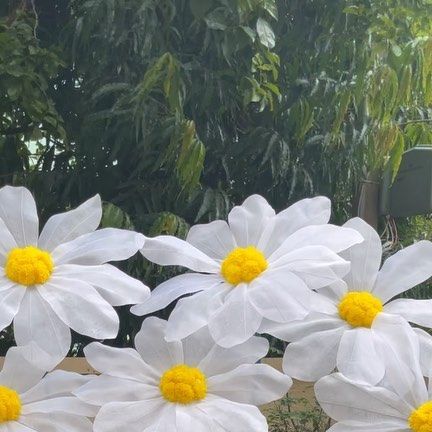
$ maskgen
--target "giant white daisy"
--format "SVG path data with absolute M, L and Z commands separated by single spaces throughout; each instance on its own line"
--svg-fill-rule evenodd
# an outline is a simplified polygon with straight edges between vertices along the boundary
M 320 296 L 315 298 L 314 310 L 305 318 L 289 325 L 279 325 L 269 322 L 264 322 L 260 330 L 290 342 L 284 354 L 284 371 L 295 378 L 307 381 L 313 381 L 333 371 L 336 366 L 345 376 L 362 378 L 373 384 L 381 380 L 385 372 L 385 364 L 381 349 L 387 337 L 386 330 L 376 318 L 382 315 L 392 315 L 425 327 L 432 327 L 432 300 L 392 299 L 432 276 L 432 243 L 428 241 L 420 241 L 398 252 L 386 260 L 380 270 L 382 251 L 380 238 L 374 229 L 361 219 L 355 217 L 344 225 L 358 230 L 366 240 L 362 243 L 354 246 L 341 255 L 351 261 L 351 271 L 339 282 L 319 290 Z
M 331 212 L 330 201 L 323 197 L 302 200 L 277 214 L 262 196 L 252 195 L 240 206 L 234 207 L 228 217 L 228 223 L 220 220 L 191 227 L 186 241 L 170 236 L 161 236 L 147 239 L 141 252 L 149 260 L 161 265 L 176 265 L 186 267 L 194 271 L 173 278 L 159 285 L 146 302 L 131 309 L 133 313 L 140 315 L 148 314 L 164 307 L 180 296 L 193 293 L 197 294 L 180 300 L 168 321 L 167 336 L 169 340 L 181 339 L 208 324 L 213 338 L 222 346 L 229 347 L 245 341 L 257 331 L 263 318 L 278 322 L 287 322 L 304 317 L 308 312 L 313 289 L 320 288 L 337 280 L 349 271 L 349 263 L 339 257 L 336 253 L 362 241 L 361 235 L 354 230 L 327 224 Z
M 128 276 L 106 262 L 126 259 L 136 253 L 143 244 L 143 236 L 132 231 L 108 228 L 95 231 L 100 222 L 102 212 L 100 197 L 95 196 L 73 210 L 50 217 L 39 236 L 38 216 L 35 202 L 30 192 L 26 188 L 6 186 L 0 189 L 0 331 L 13 321 L 15 338 L 18 345 L 25 345 L 33 341 L 52 357 L 55 364 L 65 356 L 70 347 L 71 339 L 70 327 L 77 332 L 97 339 L 114 338 L 118 332 L 119 320 L 113 306 L 143 302 L 149 295 L 149 289 L 140 282 Z
M 71 392 L 89 381 L 90 377 L 82 376 L 76 373 L 61 371 L 60 370 L 49 373 L 45 376 L 45 372 L 28 359 L 34 354 L 30 352 L 31 348 L 27 347 L 16 347 L 9 349 L 6 355 L 3 368 L 0 373 L 0 432 L 7 432 L 92 432 L 92 422 L 86 417 L 94 417 L 96 411 L 94 407 L 78 400 Z
M 290 378 L 267 365 L 253 364 L 267 354 L 268 343 L 264 338 L 254 337 L 234 348 L 226 349 L 215 344 L 206 327 L 181 341 L 167 342 L 164 337 L 166 321 L 153 317 L 145 319 L 141 330 L 135 338 L 136 351 L 132 349 L 108 347 L 96 342 L 85 347 L 85 354 L 88 361 L 101 375 L 74 392 L 83 401 L 101 407 L 94 421 L 94 432 L 116 432 L 120 430 L 131 432 L 247 432 L 267 432 L 266 420 L 256 406 L 281 398 L 293 384 Z

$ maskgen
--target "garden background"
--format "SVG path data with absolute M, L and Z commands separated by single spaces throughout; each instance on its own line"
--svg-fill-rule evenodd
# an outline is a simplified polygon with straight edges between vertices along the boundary
M 135 229 L 148 235 L 169 234 L 184 238 L 190 225 L 225 218 L 230 208 L 255 192 L 263 195 L 278 210 L 303 197 L 324 194 L 334 202 L 334 222 L 342 223 L 356 213 L 357 200 L 364 181 L 379 181 L 385 169 L 396 174 L 404 150 L 419 144 L 432 144 L 432 0 L 8 0 L 0 1 L 0 184 L 26 185 L 34 194 L 41 211 L 41 224 L 51 215 L 75 206 L 98 192 L 104 201 L 103 225 Z M 432 238 L 432 220 L 428 215 L 396 220 L 381 218 L 380 225 L 387 254 L 421 238 Z M 156 268 L 138 256 L 123 269 L 153 286 L 181 270 Z M 129 346 L 143 319 L 133 316 L 120 307 L 121 331 L 112 345 Z M 1 333 L 0 352 L 4 354 L 13 341 L 10 330 Z M 72 356 L 79 354 L 88 340 L 75 334 Z M 429 289 L 427 285 L 409 294 L 421 298 Z M 277 355 L 280 347 L 273 345 L 273 354 Z

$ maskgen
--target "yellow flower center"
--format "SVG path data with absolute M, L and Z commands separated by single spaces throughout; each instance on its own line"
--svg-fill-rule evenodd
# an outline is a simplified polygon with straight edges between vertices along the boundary
M 12 249 L 9 253 L 6 261 L 5 270 L 6 276 L 11 280 L 17 283 L 28 286 L 32 285 L 45 283 L 50 277 L 52 273 L 54 265 L 50 254 L 45 251 L 33 246 L 29 246 L 22 248 L 18 248 Z
M 221 272 L 227 282 L 234 285 L 244 282 L 249 283 L 267 269 L 268 265 L 267 261 L 263 253 L 259 250 L 252 246 L 249 246 L 244 248 L 239 247 L 230 252 L 226 257 L 222 263 Z
M 364 291 L 360 292 L 349 292 L 343 297 L 338 306 L 339 316 L 353 327 L 366 327 L 370 328 L 377 314 L 378 314 L 382 311 L 383 307 L 381 300 L 376 297 L 369 292 Z
M 4 386 L 0 386 L 0 423 L 11 421 L 16 421 L 20 416 L 22 407 L 20 397 L 16 391 Z
M 410 428 L 415 432 L 432 432 L 432 401 L 428 401 L 421 405 L 417 409 L 413 410 L 408 420 Z
M 166 371 L 161 377 L 159 385 L 160 391 L 164 398 L 170 402 L 184 404 L 189 404 L 204 399 L 207 393 L 207 389 L 206 376 L 197 368 L 181 364 L 173 367 Z

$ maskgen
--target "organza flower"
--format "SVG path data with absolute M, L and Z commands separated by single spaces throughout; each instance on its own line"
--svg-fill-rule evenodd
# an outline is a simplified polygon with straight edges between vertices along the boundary
M 94 407 L 77 399 L 71 392 L 89 381 L 91 377 L 82 376 L 76 373 L 57 370 L 47 374 L 29 359 L 33 351 L 30 346 L 10 348 L 6 355 L 3 368 L 0 373 L 0 432 L 7 432 L 87 432 L 92 432 L 92 422 L 86 417 L 94 417 L 96 411 Z
M 396 253 L 387 259 L 380 270 L 382 251 L 381 241 L 376 231 L 360 218 L 353 218 L 344 225 L 356 229 L 363 235 L 365 241 L 340 254 L 351 262 L 351 270 L 340 282 L 319 290 L 320 297 L 315 297 L 314 310 L 304 319 L 288 325 L 278 325 L 268 322 L 262 324 L 261 331 L 290 342 L 284 354 L 283 366 L 286 373 L 295 378 L 307 381 L 313 381 L 333 371 L 335 367 L 346 376 L 363 379 L 372 384 L 379 382 L 385 374 L 385 361 L 380 348 L 388 336 L 377 317 L 384 315 L 391 315 L 427 327 L 432 327 L 432 300 L 420 300 L 400 298 L 391 300 L 395 297 L 429 278 L 432 274 L 432 243 L 428 241 L 420 241 Z
M 168 322 L 167 331 L 168 340 L 181 339 L 208 324 L 212 336 L 221 346 L 228 347 L 244 342 L 258 330 L 263 317 L 276 322 L 286 322 L 302 318 L 307 314 L 313 293 L 311 289 L 323 287 L 337 280 L 349 270 L 349 263 L 340 258 L 336 253 L 363 240 L 355 230 L 328 225 L 331 210 L 330 201 L 323 197 L 302 200 L 277 214 L 262 196 L 252 195 L 240 206 L 234 207 L 228 217 L 228 223 L 220 220 L 191 227 L 186 241 L 170 236 L 162 236 L 146 239 L 142 253 L 149 260 L 161 265 L 176 265 L 186 267 L 194 271 L 173 278 L 159 285 L 146 302 L 131 309 L 134 314 L 143 315 L 159 310 L 185 294 L 198 293 L 179 301 Z
M 333 419 L 337 421 L 327 432 L 428 432 L 432 430 L 432 386 L 429 378 L 429 391 L 420 369 L 418 340 L 406 323 L 393 327 L 391 346 L 396 347 L 392 357 L 388 355 L 388 360 L 394 360 L 389 363 L 384 380 L 376 386 L 361 381 L 350 379 L 339 373 L 324 377 L 315 384 L 315 393 L 318 401 L 325 412 Z
M 126 259 L 136 253 L 143 244 L 143 236 L 132 231 L 108 228 L 95 231 L 100 222 L 102 211 L 100 198 L 97 194 L 76 209 L 50 217 L 39 236 L 38 216 L 35 202 L 30 192 L 26 188 L 6 186 L 0 189 L 0 329 L 4 329 L 13 319 L 15 339 L 18 345 L 25 345 L 33 341 L 44 351 L 52 356 L 53 365 L 65 356 L 71 345 L 71 335 L 69 327 L 77 332 L 97 339 L 114 338 L 118 332 L 119 320 L 113 306 L 143 302 L 149 295 L 149 289 L 140 282 L 132 278 L 106 262 Z
M 88 363 L 102 374 L 75 392 L 82 401 L 101 407 L 94 421 L 94 432 L 115 432 L 122 430 L 129 432 L 241 432 L 267 432 L 267 422 L 256 406 L 281 398 L 293 384 L 289 377 L 264 364 L 253 364 L 267 354 L 268 342 L 263 338 L 255 337 L 229 350 L 216 345 L 205 327 L 182 341 L 166 342 L 164 336 L 167 322 L 151 316 L 144 321 L 142 328 L 135 338 L 136 349 L 108 347 L 96 342 L 90 344 L 84 350 Z

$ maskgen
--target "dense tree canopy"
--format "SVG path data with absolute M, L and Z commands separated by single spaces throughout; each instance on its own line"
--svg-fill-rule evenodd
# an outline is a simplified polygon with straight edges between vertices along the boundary
M 26 184 L 36 195 L 43 217 L 77 204 L 94 193 L 100 193 L 107 204 L 104 223 L 117 226 L 133 226 L 147 234 L 168 233 L 184 237 L 190 224 L 224 217 L 231 206 L 253 193 L 265 195 L 276 208 L 282 208 L 298 198 L 323 193 L 334 199 L 337 221 L 343 221 L 356 211 L 352 208 L 362 179 L 378 179 L 387 166 L 396 173 L 403 150 L 419 143 L 432 143 L 431 113 L 432 79 L 431 0 L 22 0 L 10 0 L 0 3 L 0 183 Z M 137 260 L 128 270 L 135 275 L 145 276 L 152 286 L 165 275 Z M 126 319 L 120 339 L 126 344 L 134 320 Z

